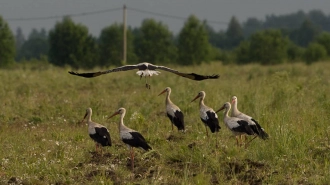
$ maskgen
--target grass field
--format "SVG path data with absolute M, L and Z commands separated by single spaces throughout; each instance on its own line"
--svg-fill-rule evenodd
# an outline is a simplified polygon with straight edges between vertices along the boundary
M 17 184 L 169 184 L 324 184 L 330 184 L 330 62 L 322 62 L 307 66 L 301 63 L 273 66 L 247 65 L 243 66 L 229 65 L 224 66 L 219 62 L 191 67 L 169 66 L 183 72 L 194 72 L 202 74 L 221 74 L 220 79 L 197 82 L 165 72 L 150 79 L 151 89 L 146 89 L 144 79 L 140 80 L 134 71 L 115 73 L 91 79 L 72 76 L 66 72 L 71 69 L 56 68 L 50 65 L 20 65 L 16 70 L 0 70 L 0 140 L 1 144 L 0 157 L 0 184 L 12 183 Z M 238 108 L 258 120 L 270 136 L 270 140 L 255 139 L 247 149 L 236 147 L 235 139 L 223 123 L 223 113 L 218 113 L 221 128 L 218 139 L 220 146 L 216 149 L 214 133 L 207 139 L 204 126 L 200 120 L 198 101 L 189 103 L 202 89 L 206 92 L 205 104 L 215 109 L 219 108 L 235 94 L 238 98 Z M 135 149 L 135 171 L 130 171 L 129 151 L 120 139 L 118 129 L 119 116 L 107 120 L 108 116 L 121 107 L 127 108 L 127 112 L 124 121 L 127 126 L 142 133 L 154 150 L 147 152 Z M 80 123 L 88 106 L 93 109 L 92 120 L 106 126 L 109 130 L 112 138 L 113 146 L 104 148 L 102 155 L 95 153 L 95 145 L 88 135 L 86 123 Z M 176 130 L 171 131 L 171 125 L 165 114 L 165 95 L 156 96 L 168 86 L 172 88 L 171 100 L 181 108 L 185 115 L 186 133 L 181 133 Z

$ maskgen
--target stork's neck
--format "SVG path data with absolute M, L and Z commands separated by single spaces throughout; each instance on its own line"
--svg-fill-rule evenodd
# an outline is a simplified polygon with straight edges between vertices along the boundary
M 205 98 L 203 95 L 200 99 L 200 103 L 199 101 L 200 108 L 201 107 L 205 106 L 204 102 L 204 98 Z
M 119 132 L 123 129 L 128 128 L 124 125 L 124 121 L 123 120 L 125 116 L 125 112 L 123 112 L 120 117 L 119 128 Z
M 166 104 L 167 105 L 172 103 L 170 99 L 170 97 L 171 91 L 168 91 L 167 93 L 165 102 Z
M 228 114 L 231 108 L 232 107 L 229 107 L 225 109 L 224 116 L 225 118 L 229 118 L 229 115 Z
M 233 102 L 235 103 L 232 104 L 232 115 L 238 115 L 240 112 L 237 107 L 237 100 Z
M 87 117 L 87 121 L 89 124 L 92 120 L 91 119 L 92 113 L 90 112 L 88 112 Z

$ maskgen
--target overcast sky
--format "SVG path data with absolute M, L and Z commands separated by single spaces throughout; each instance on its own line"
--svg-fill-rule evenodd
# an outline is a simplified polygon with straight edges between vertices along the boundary
M 241 22 L 246 21 L 247 18 L 254 17 L 264 20 L 265 16 L 271 14 L 280 15 L 292 13 L 302 9 L 305 12 L 315 9 L 322 10 L 326 15 L 330 15 L 330 0 L 0 0 L 0 14 L 9 24 L 15 35 L 17 27 L 21 27 L 25 35 L 29 34 L 32 28 L 40 29 L 44 27 L 47 31 L 53 28 L 55 23 L 63 18 L 49 18 L 55 16 L 79 14 L 104 10 L 110 10 L 102 13 L 90 14 L 82 16 L 74 16 L 73 19 L 76 23 L 80 23 L 87 26 L 92 34 L 96 36 L 100 34 L 101 29 L 116 22 L 121 23 L 123 19 L 122 7 L 125 3 L 128 8 L 127 12 L 127 24 L 134 27 L 139 27 L 143 19 L 148 18 L 152 18 L 158 21 L 162 21 L 173 33 L 178 33 L 184 23 L 184 19 L 193 13 L 201 20 L 207 19 L 215 30 L 226 29 L 227 24 L 233 15 Z M 43 20 L 19 20 L 27 18 L 47 18 Z

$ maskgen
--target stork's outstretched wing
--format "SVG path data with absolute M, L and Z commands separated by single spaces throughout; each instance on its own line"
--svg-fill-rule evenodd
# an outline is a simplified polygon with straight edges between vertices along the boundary
M 220 76 L 216 74 L 210 75 L 201 75 L 193 73 L 182 73 L 178 72 L 180 73 L 175 73 L 178 75 L 186 78 L 190 78 L 188 79 L 199 81 L 209 79 L 218 79 Z
M 217 75 L 213 74 L 214 75 L 201 75 L 193 73 L 182 73 L 178 71 L 174 70 L 164 66 L 158 66 L 150 65 L 148 66 L 152 66 L 156 69 L 160 69 L 166 71 L 171 72 L 182 77 L 189 78 L 189 79 L 199 81 L 207 79 L 217 79 L 221 76 Z
M 136 69 L 140 66 L 136 65 L 126 65 L 124 66 L 123 66 L 112 69 L 104 71 L 95 72 L 87 73 L 79 73 L 71 71 L 69 71 L 70 74 L 79 76 L 87 78 L 91 78 L 99 76 L 105 74 L 113 72 L 125 71 L 130 70 Z

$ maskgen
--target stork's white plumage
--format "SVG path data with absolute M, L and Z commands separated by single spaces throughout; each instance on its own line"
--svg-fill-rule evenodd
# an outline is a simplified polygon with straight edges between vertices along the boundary
M 232 117 L 236 117 L 247 121 L 249 125 L 257 136 L 264 140 L 268 139 L 269 137 L 269 136 L 256 120 L 252 118 L 252 117 L 245 114 L 239 111 L 237 107 L 238 101 L 237 97 L 235 96 L 233 96 L 232 99 L 232 106 L 233 104 L 231 115 Z M 254 138 L 250 140 L 252 141 L 255 137 Z
M 124 108 L 119 108 L 115 113 L 111 115 L 108 119 L 116 115 L 120 114 L 119 129 L 120 137 L 123 142 L 128 145 L 129 149 L 130 149 L 131 161 L 131 167 L 133 171 L 134 169 L 134 152 L 133 147 L 141 148 L 147 151 L 152 149 L 147 143 L 144 137 L 138 132 L 125 126 L 123 120 L 125 116 L 126 112 L 126 109 Z
M 219 132 L 219 131 L 221 128 L 219 124 L 218 117 L 216 113 L 213 109 L 209 107 L 204 104 L 204 99 L 206 95 L 204 91 L 200 91 L 196 97 L 190 102 L 192 102 L 199 98 L 200 98 L 199 106 L 200 108 L 200 117 L 205 126 L 206 130 L 206 134 L 208 137 L 208 131 L 207 127 L 209 127 L 212 133 Z M 218 146 L 217 140 L 217 136 L 216 139 L 216 146 Z
M 248 135 L 254 135 L 254 133 L 250 126 L 249 127 L 248 122 L 242 119 L 235 117 L 230 117 L 228 114 L 231 108 L 231 104 L 228 102 L 226 102 L 220 109 L 215 112 L 218 112 L 225 109 L 224 114 L 224 119 L 223 119 L 225 124 L 229 129 L 235 135 L 237 143 L 237 145 L 239 145 L 241 144 L 239 140 L 240 140 L 240 136 L 243 135 L 247 134 Z
M 95 141 L 96 145 L 96 153 L 98 148 L 99 145 L 106 146 L 111 146 L 111 139 L 110 134 L 107 128 L 104 126 L 100 124 L 96 123 L 91 120 L 92 113 L 92 109 L 87 107 L 85 115 L 82 121 L 80 122 L 83 122 L 87 116 L 88 130 L 89 136 Z
M 180 130 L 184 132 L 185 130 L 184 120 L 184 116 L 182 112 L 179 107 L 174 104 L 170 99 L 171 89 L 172 88 L 169 87 L 165 88 L 158 96 L 166 92 L 167 92 L 166 98 L 165 101 L 166 107 L 166 111 L 167 115 L 170 120 L 172 124 L 172 131 L 173 129 L 173 124 Z
M 104 71 L 95 72 L 87 73 L 79 73 L 71 71 L 69 71 L 70 74 L 84 77 L 89 78 L 90 78 L 114 72 L 125 71 L 129 70 L 138 69 L 137 73 L 142 79 L 142 76 L 149 77 L 153 75 L 157 75 L 161 72 L 155 70 L 158 69 L 173 73 L 180 76 L 191 79 L 192 80 L 196 80 L 198 81 L 208 79 L 215 79 L 219 78 L 219 75 L 201 75 L 193 73 L 182 73 L 178 71 L 164 66 L 160 66 L 154 65 L 150 63 L 144 62 L 145 63 L 141 63 L 134 65 L 127 65 L 108 70 Z M 147 79 L 146 77 L 146 87 L 150 89 L 150 84 L 148 84 Z

